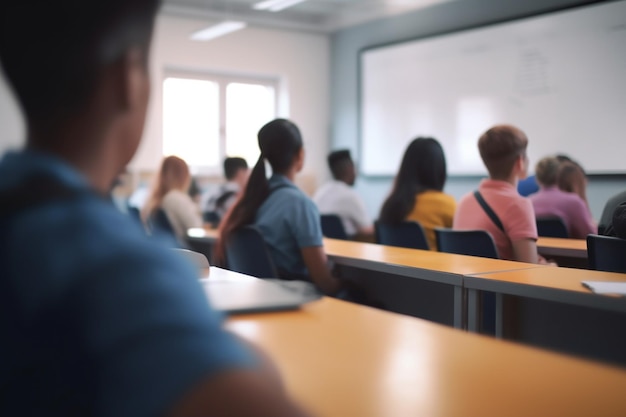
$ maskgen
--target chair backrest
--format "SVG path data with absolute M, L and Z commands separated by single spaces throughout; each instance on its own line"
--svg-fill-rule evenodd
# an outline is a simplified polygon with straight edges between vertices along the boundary
M 134 206 L 128 206 L 127 209 L 129 216 L 133 219 L 137 221 L 141 222 L 141 217 L 139 208 L 138 208 Z
M 536 221 L 538 233 L 538 235 L 544 237 L 566 238 L 570 237 L 566 226 L 563 220 L 559 217 L 537 217 Z
M 248 225 L 240 228 L 231 234 L 226 242 L 226 262 L 228 269 L 261 278 L 278 278 L 278 272 L 271 257 L 269 250 L 259 230 L 255 226 Z
M 150 220 L 149 228 L 154 235 L 155 232 L 168 233 L 175 235 L 174 229 L 167 215 L 163 209 L 160 208 L 155 211 Z
M 209 223 L 213 225 L 213 226 L 217 228 L 221 220 L 220 216 L 217 212 L 213 211 L 206 211 L 202 213 L 204 223 Z
M 487 231 L 481 230 L 456 230 L 440 228 L 435 228 L 435 233 L 438 251 L 442 252 L 465 255 L 493 258 L 497 259 L 499 258 L 496 246 L 492 237 Z
M 429 246 L 423 228 L 419 223 L 412 221 L 407 221 L 396 224 L 387 224 L 379 221 L 375 221 L 375 226 L 376 242 L 384 245 L 410 248 L 428 250 Z
M 346 232 L 342 222 L 339 216 L 334 214 L 321 214 L 321 224 L 322 232 L 325 237 L 337 239 L 347 240 L 348 236 Z
M 626 240 L 614 237 L 591 234 L 587 236 L 587 247 L 589 266 L 590 268 L 601 271 L 626 273 Z

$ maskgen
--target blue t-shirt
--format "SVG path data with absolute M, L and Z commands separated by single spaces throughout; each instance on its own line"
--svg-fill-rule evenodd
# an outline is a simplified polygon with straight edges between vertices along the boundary
M 37 172 L 52 176 L 67 187 L 82 191 L 77 198 L 55 200 L 25 209 L 0 221 L 0 333 L 0 415 L 43 415 L 133 417 L 162 415 L 198 382 L 212 374 L 228 368 L 254 366 L 252 355 L 228 333 L 222 329 L 222 316 L 211 309 L 197 279 L 196 270 L 164 245 L 146 237 L 139 223 L 117 211 L 111 202 L 90 192 L 86 179 L 62 161 L 51 156 L 30 151 L 7 154 L 0 163 L 0 193 L 15 187 L 28 175 Z
M 323 245 L 320 219 L 320 215 L 316 206 L 303 192 L 284 176 L 276 174 L 269 179 L 270 195 L 263 203 L 257 212 L 255 226 L 259 228 L 269 248 L 273 261 L 279 270 L 290 274 L 309 275 L 301 254 L 301 248 L 308 247 L 319 247 Z
M 535 175 L 531 175 L 518 182 L 518 193 L 523 196 L 526 197 L 539 191 L 539 186 L 537 183 Z

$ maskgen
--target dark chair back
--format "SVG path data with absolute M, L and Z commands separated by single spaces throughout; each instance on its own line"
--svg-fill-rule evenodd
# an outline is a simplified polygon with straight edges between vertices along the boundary
M 152 215 L 149 219 L 147 223 L 147 229 L 150 235 L 156 237 L 164 237 L 168 239 L 173 240 L 173 244 L 180 248 L 186 246 L 181 242 L 180 242 L 172 225 L 166 213 L 163 209 L 159 208 Z
M 209 223 L 213 225 L 213 227 L 217 228 L 218 227 L 221 220 L 220 216 L 217 212 L 213 211 L 206 211 L 202 213 L 204 223 Z
M 278 272 L 271 257 L 269 250 L 259 230 L 253 226 L 250 225 L 242 227 L 231 234 L 226 243 L 226 262 L 228 269 L 261 278 L 279 278 Z
M 165 233 L 175 236 L 175 232 L 173 227 L 167 215 L 163 209 L 159 208 L 152 214 L 148 222 L 148 227 L 152 235 Z
M 339 216 L 334 214 L 321 214 L 321 224 L 322 232 L 325 237 L 337 239 L 347 240 L 348 236 L 346 232 L 342 222 Z
M 440 228 L 435 228 L 435 233 L 437 244 L 437 250 L 441 252 L 498 259 L 499 258 L 496 246 L 492 237 L 489 233 L 483 230 L 456 230 Z
M 563 220 L 559 217 L 538 217 L 536 220 L 538 235 L 542 237 L 568 238 L 569 234 L 566 226 Z
M 499 259 L 498 252 L 491 234 L 483 230 L 456 230 L 440 228 L 435 228 L 435 233 L 438 251 L 448 253 Z M 495 295 L 491 292 L 483 292 L 481 296 L 482 314 L 480 321 L 480 333 L 495 334 Z
M 401 247 L 417 249 L 428 250 L 429 246 L 423 228 L 419 223 L 412 221 L 407 221 L 396 224 L 386 224 L 376 220 L 375 225 L 376 242 L 384 245 Z
M 129 215 L 132 219 L 137 221 L 141 223 L 141 216 L 139 208 L 138 208 L 134 206 L 128 206 L 127 209 L 127 211 Z
M 601 271 L 626 273 L 626 240 L 615 237 L 605 236 L 591 234 L 587 236 L 587 247 L 589 266 L 590 268 Z

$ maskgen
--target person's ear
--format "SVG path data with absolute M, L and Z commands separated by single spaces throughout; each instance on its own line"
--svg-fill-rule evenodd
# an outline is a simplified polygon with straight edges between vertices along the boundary
M 304 147 L 301 147 L 299 151 L 296 156 L 296 164 L 297 162 L 298 171 L 300 171 L 303 167 L 304 166 L 305 154 Z

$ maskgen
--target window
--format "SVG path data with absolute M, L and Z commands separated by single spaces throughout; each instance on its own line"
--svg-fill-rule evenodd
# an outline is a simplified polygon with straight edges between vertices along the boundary
M 277 99 L 277 82 L 273 80 L 257 80 L 244 78 L 203 75 L 189 75 L 177 73 L 168 73 L 163 82 L 163 155 L 176 155 L 186 160 L 195 173 L 220 175 L 223 158 L 227 156 L 239 156 L 245 158 L 251 166 L 255 164 L 259 155 L 257 140 L 257 131 L 266 123 L 276 117 Z

